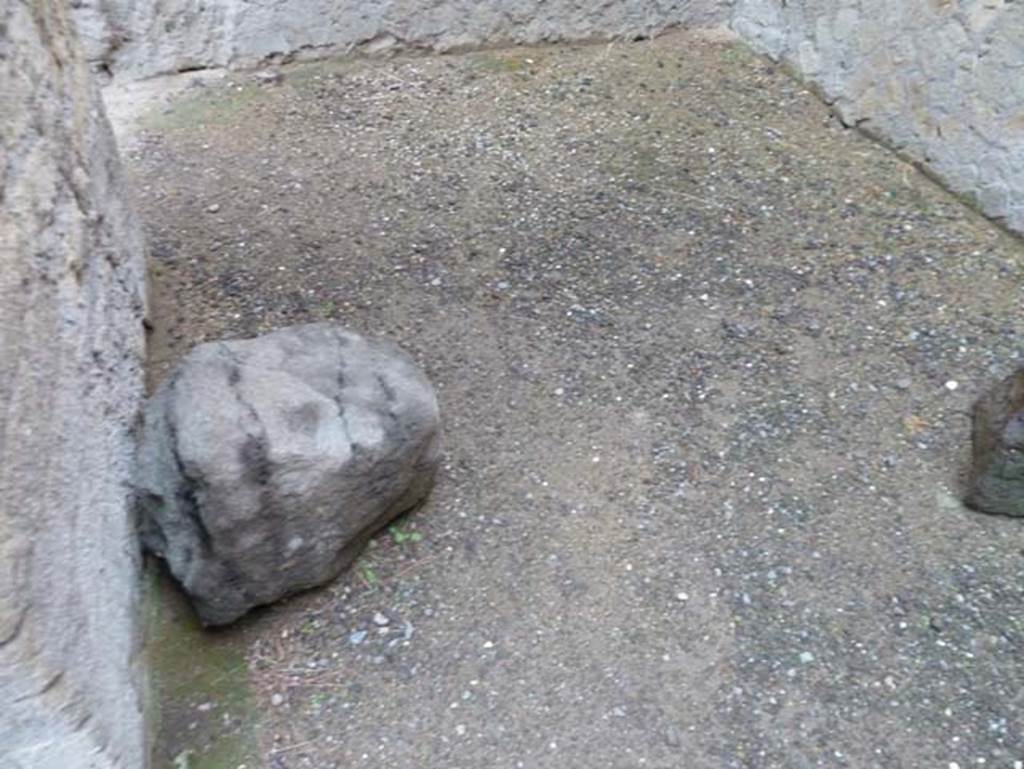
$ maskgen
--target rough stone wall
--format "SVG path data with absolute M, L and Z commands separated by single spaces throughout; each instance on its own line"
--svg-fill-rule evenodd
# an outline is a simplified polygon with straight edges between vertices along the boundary
M 133 78 L 206 67 L 248 65 L 273 56 L 320 55 L 362 48 L 373 51 L 399 45 L 442 51 L 485 44 L 597 39 L 651 34 L 677 24 L 704 25 L 725 21 L 726 0 L 204 0 L 79 0 L 74 11 L 91 59 L 120 77 Z
M 1005 0 L 735 0 L 731 27 L 760 51 L 787 62 L 821 90 L 847 124 L 858 125 L 920 163 L 953 189 L 972 197 L 983 211 L 1018 231 L 1024 231 L 1024 3 Z
M 0 765 L 6 769 L 136 769 L 145 766 L 137 657 L 138 555 L 126 484 L 131 464 L 131 432 L 141 395 L 144 297 L 143 251 L 139 231 L 125 204 L 114 142 L 61 0 L 5 0 L 0 3 L 0 573 Z

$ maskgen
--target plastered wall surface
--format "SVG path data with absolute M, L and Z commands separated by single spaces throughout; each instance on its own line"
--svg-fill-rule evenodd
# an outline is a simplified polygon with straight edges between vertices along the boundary
M 600 39 L 649 35 L 678 24 L 704 26 L 725 21 L 726 5 L 721 0 L 264 0 L 82 0 L 74 11 L 90 57 L 119 77 L 136 78 L 176 71 L 216 66 L 247 66 L 269 57 L 299 55 L 312 56 L 363 50 L 373 53 L 396 47 L 424 48 L 437 51 L 499 43 Z
M 953 190 L 972 198 L 986 214 L 1002 220 L 1008 227 L 1024 233 L 1024 3 L 1003 0 L 735 0 L 730 26 L 756 49 L 788 63 L 832 102 L 846 123 L 863 128 L 926 167 Z
M 104 114 L 61 0 L 10 0 L 0 4 L 0 283 L 0 767 L 7 769 L 138 769 L 145 766 L 137 636 L 138 552 L 127 484 L 132 458 L 132 429 L 142 393 L 144 253 L 139 230 L 125 202 L 117 154 Z

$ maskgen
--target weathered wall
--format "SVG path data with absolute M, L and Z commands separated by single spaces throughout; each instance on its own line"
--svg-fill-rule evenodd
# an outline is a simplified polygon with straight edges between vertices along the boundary
M 848 125 L 857 124 L 925 166 L 950 187 L 973 198 L 988 215 L 1002 219 L 1011 228 L 1024 232 L 1024 3 L 1003 0 L 735 0 L 731 27 L 756 48 L 788 63 L 820 89 Z
M 136 622 L 138 556 L 126 485 L 131 461 L 131 430 L 141 395 L 143 253 L 138 228 L 124 204 L 116 152 L 104 114 L 90 84 L 87 64 L 73 40 L 62 0 L 6 0 L 0 4 L 0 510 L 0 765 L 6 769 L 137 769 L 145 765 L 137 663 Z
M 363 46 L 371 51 L 398 45 L 443 50 L 484 44 L 593 39 L 650 34 L 678 24 L 703 25 L 725 20 L 725 0 L 204 0 L 79 0 L 75 14 L 91 58 L 121 77 L 132 78 L 205 67 L 247 65 L 275 55 L 343 53 Z

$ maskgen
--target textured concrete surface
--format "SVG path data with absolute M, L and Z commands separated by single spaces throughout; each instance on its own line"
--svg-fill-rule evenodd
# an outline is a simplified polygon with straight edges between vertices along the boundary
M 1022 246 L 879 146 L 839 124 L 813 94 L 746 49 L 673 34 L 650 43 L 530 48 L 468 55 L 295 65 L 276 86 L 236 72 L 155 109 L 136 130 L 129 162 L 151 241 L 154 288 L 153 374 L 157 378 L 195 342 L 323 318 L 388 335 L 417 357 L 437 386 L 446 428 L 447 458 L 429 504 L 386 535 L 337 583 L 254 615 L 235 630 L 189 638 L 168 682 L 158 754 L 165 762 L 190 748 L 198 765 L 255 732 L 239 763 L 283 769 L 387 768 L 680 769 L 1000 767 L 1024 760 L 1024 570 L 1022 521 L 970 512 L 956 502 L 970 447 L 970 407 L 977 395 L 1015 368 L 1024 329 Z
M 707 25 L 726 19 L 723 0 L 483 0 L 273 0 L 264 3 L 245 0 L 211 0 L 201 3 L 190 1 L 82 0 L 74 10 L 91 59 L 114 74 L 130 79 L 197 68 L 250 65 L 268 58 L 322 56 L 358 49 L 372 54 L 399 47 L 444 51 L 462 47 L 511 43 L 647 36 L 678 24 Z
M 0 766 L 15 769 L 136 769 L 144 764 L 136 656 L 137 550 L 128 502 L 132 423 L 141 397 L 143 341 L 143 250 L 136 222 L 125 206 L 119 165 L 109 127 L 90 83 L 88 66 L 73 40 L 62 3 L 15 0 L 0 5 L 0 310 Z
M 857 125 L 917 161 L 954 190 L 973 198 L 982 210 L 1018 231 L 1024 231 L 1024 4 L 1007 0 L 913 0 L 737 0 L 732 12 L 732 28 L 757 49 L 790 63 L 802 76 L 818 86 L 848 124 Z

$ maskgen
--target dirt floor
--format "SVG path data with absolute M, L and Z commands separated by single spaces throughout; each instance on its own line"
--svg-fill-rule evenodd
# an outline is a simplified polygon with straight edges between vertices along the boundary
M 356 567 L 334 584 L 262 611 L 227 632 L 200 632 L 172 590 L 152 604 L 151 646 L 160 713 L 154 767 L 534 769 L 790 767 L 1024 768 L 1024 522 L 972 513 L 956 501 L 969 441 L 969 407 L 978 392 L 1015 366 L 1024 336 L 1024 249 L 885 150 L 839 125 L 811 92 L 741 46 L 680 33 L 649 42 L 289 65 L 276 78 L 245 73 L 185 76 L 179 95 L 152 100 L 111 95 L 151 249 L 153 377 L 197 342 L 326 318 L 395 340 L 418 359 L 440 389 L 448 454 L 436 491 L 425 506 L 376 541 Z

